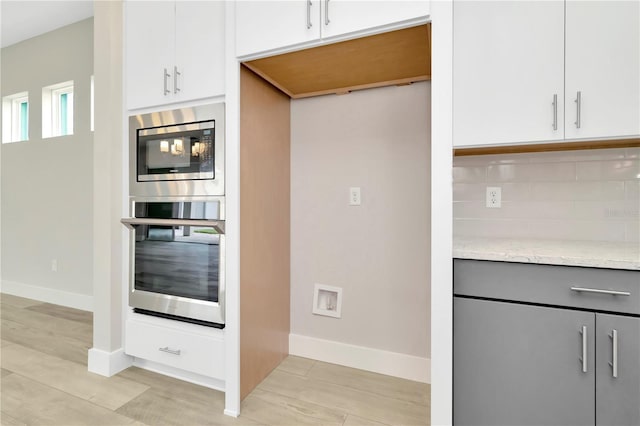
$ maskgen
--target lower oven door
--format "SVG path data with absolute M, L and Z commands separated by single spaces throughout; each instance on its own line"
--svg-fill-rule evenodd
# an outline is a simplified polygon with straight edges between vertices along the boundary
M 225 246 L 224 221 L 212 220 L 139 218 L 127 218 L 120 221 L 131 230 L 130 283 L 129 302 L 131 307 L 142 312 L 194 322 L 220 326 L 225 323 L 224 312 L 225 281 L 224 277 L 225 265 Z

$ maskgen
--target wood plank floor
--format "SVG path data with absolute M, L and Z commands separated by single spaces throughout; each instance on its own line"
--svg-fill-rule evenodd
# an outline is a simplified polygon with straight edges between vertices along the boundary
M 319 425 L 428 425 L 430 393 L 428 385 L 298 357 L 290 356 L 242 402 L 242 413 L 238 419 L 223 415 L 224 399 L 223 393 L 133 367 L 109 378 L 87 372 L 87 351 L 92 345 L 92 313 L 3 294 L 0 298 L 0 424 L 5 425 L 174 425 L 188 426 L 211 425 L 272 425 L 276 426 Z

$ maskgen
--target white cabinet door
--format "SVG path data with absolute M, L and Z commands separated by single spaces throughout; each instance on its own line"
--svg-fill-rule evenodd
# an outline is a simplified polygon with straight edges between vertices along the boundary
M 566 119 L 565 138 L 588 138 L 626 136 L 640 134 L 640 3 L 636 1 L 566 1 Z M 575 101 L 580 91 L 580 112 L 579 129 L 577 121 L 578 105 Z
M 174 62 L 175 43 L 174 26 L 175 28 L 174 12 L 175 2 L 157 1 L 127 1 L 125 5 L 125 22 L 126 100 L 128 109 L 132 109 L 165 103 L 169 95 L 164 92 L 165 82 L 170 92 L 172 80 L 164 77 L 163 72 L 165 68 L 171 75 Z
M 240 1 L 236 3 L 236 56 L 242 56 L 294 45 L 318 39 L 320 38 L 320 0 L 308 0 L 274 1 L 266 0 L 264 1 Z
M 430 2 L 426 0 L 400 1 L 340 0 L 322 0 L 322 38 L 337 36 L 419 18 L 429 15 Z
M 176 1 L 175 18 L 176 37 L 175 66 L 179 73 L 176 80 L 177 86 L 172 88 L 177 101 L 192 100 L 215 96 L 224 94 L 225 88 L 224 56 L 225 48 L 225 19 L 224 2 L 220 1 Z
M 492 145 L 510 143 L 556 140 L 564 138 L 564 1 L 454 1 L 454 57 L 453 94 L 454 146 Z M 554 96 L 557 101 L 554 108 Z

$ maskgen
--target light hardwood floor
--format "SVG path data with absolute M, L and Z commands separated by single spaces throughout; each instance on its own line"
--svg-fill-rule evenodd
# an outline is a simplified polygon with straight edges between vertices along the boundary
M 242 415 L 237 419 L 223 415 L 224 395 L 220 392 L 132 367 L 111 378 L 107 378 L 87 372 L 87 351 L 92 345 L 92 313 L 2 294 L 0 310 L 1 324 L 0 367 L 0 424 L 5 425 L 224 425 L 232 424 L 243 425 L 428 425 L 430 390 L 428 385 L 297 357 L 290 356 L 242 402 Z

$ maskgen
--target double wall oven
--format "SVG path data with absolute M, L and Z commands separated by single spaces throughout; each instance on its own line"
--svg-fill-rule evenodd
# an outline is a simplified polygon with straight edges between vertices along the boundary
M 217 327 L 224 327 L 225 273 L 224 126 L 224 103 L 135 116 L 130 117 L 130 216 L 121 220 L 130 231 L 130 265 L 129 304 L 136 312 Z

